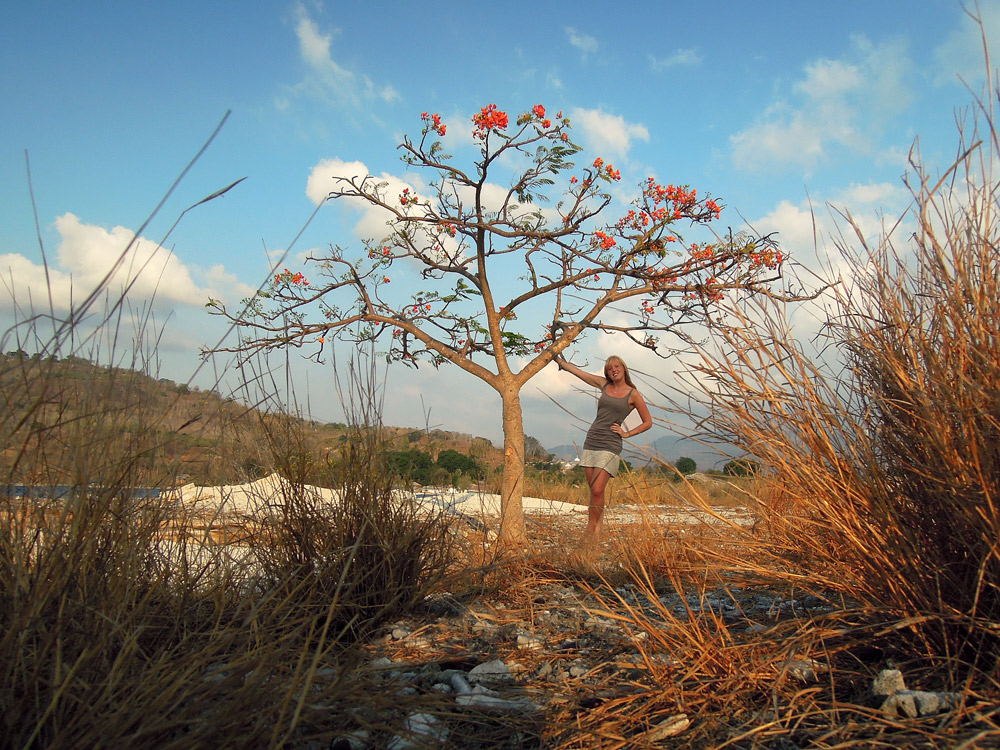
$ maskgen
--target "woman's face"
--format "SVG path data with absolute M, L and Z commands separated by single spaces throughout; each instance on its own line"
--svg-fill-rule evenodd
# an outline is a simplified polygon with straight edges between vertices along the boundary
M 606 367 L 605 372 L 606 377 L 615 383 L 621 382 L 624 378 L 625 369 L 623 363 L 616 359 L 609 361 Z

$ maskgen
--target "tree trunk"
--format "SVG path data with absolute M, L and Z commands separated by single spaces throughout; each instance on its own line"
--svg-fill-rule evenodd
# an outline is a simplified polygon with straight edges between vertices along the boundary
M 524 468 L 524 436 L 522 414 L 519 392 L 513 388 L 500 393 L 502 398 L 504 445 L 504 463 L 501 484 L 501 518 L 499 535 L 501 542 L 509 546 L 523 546 L 527 540 L 522 507 Z

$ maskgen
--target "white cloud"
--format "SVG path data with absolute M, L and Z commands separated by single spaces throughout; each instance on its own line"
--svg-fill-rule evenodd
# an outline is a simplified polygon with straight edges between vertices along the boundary
M 340 186 L 347 187 L 345 183 L 340 183 L 336 178 L 354 179 L 359 186 L 362 178 L 371 174 L 366 165 L 358 161 L 347 162 L 336 158 L 322 160 L 312 170 L 307 182 L 306 193 L 316 205 L 325 200 L 328 194 Z M 353 228 L 354 235 L 359 239 L 382 238 L 389 232 L 386 222 L 391 219 L 392 214 L 388 211 L 360 198 L 337 199 L 346 202 L 352 210 L 362 215 Z M 423 184 L 412 180 L 407 181 L 386 173 L 377 176 L 377 181 L 386 183 L 383 188 L 387 201 L 392 200 L 406 189 L 421 195 Z
M 634 140 L 649 141 L 649 132 L 645 125 L 628 123 L 622 116 L 609 114 L 600 109 L 591 109 L 575 108 L 569 113 L 575 132 L 579 132 L 581 140 L 606 158 L 622 158 L 627 156 Z
M 830 239 L 847 232 L 848 222 L 844 215 L 849 215 L 868 244 L 876 244 L 885 229 L 884 222 L 892 224 L 905 213 L 911 201 L 910 193 L 902 184 L 880 183 L 853 184 L 835 191 L 825 198 L 825 203 L 811 206 L 805 201 L 797 205 L 784 199 L 768 214 L 753 222 L 754 230 L 762 234 L 777 232 L 778 243 L 797 260 L 814 271 L 821 271 L 823 266 L 840 266 L 839 252 L 825 249 L 831 246 Z
M 367 166 L 359 161 L 347 162 L 336 158 L 321 160 L 311 171 L 307 181 L 306 194 L 317 206 L 324 201 L 330 193 L 340 184 L 337 178 L 352 179 L 358 179 L 366 177 L 369 173 Z
M 312 170 L 307 182 L 306 194 L 315 204 L 319 204 L 339 185 L 346 187 L 346 183 L 340 183 L 336 178 L 354 179 L 359 186 L 362 179 L 370 174 L 366 165 L 359 161 L 348 162 L 335 158 L 322 160 Z M 386 222 L 392 218 L 392 213 L 360 198 L 341 198 L 348 201 L 352 210 L 361 213 L 361 217 L 353 229 L 355 236 L 360 239 L 384 237 L 388 232 Z M 409 177 L 406 179 L 384 172 L 375 178 L 385 184 L 381 189 L 390 205 L 405 188 L 415 193 L 423 200 L 430 197 L 424 182 Z M 506 200 L 509 188 L 493 183 L 487 183 L 482 186 L 480 195 L 485 211 L 498 211 Z M 469 206 L 474 198 L 474 191 L 470 188 L 460 191 L 465 205 Z
M 24 309 L 30 303 L 35 309 L 48 308 L 50 293 L 54 308 L 59 312 L 65 312 L 82 301 L 102 283 L 106 275 L 112 274 L 105 288 L 114 300 L 128 287 L 128 298 L 134 301 L 152 301 L 160 305 L 202 308 L 210 297 L 232 301 L 254 291 L 217 264 L 201 274 L 207 286 L 198 286 L 192 275 L 192 270 L 170 251 L 145 238 L 133 238 L 133 231 L 119 225 L 110 230 L 98 226 L 84 223 L 71 212 L 56 218 L 55 227 L 60 236 L 55 258 L 48 270 L 22 255 L 15 253 L 0 255 L 0 275 L 7 298 L 0 306 L 7 307 L 16 303 Z
M 838 282 L 851 288 L 858 270 L 857 264 L 847 259 L 843 252 L 864 254 L 863 246 L 876 247 L 908 209 L 911 195 L 903 185 L 884 183 L 853 184 L 830 195 L 824 204 L 810 206 L 808 202 L 796 205 L 784 199 L 770 213 L 752 223 L 755 231 L 762 234 L 776 233 L 776 239 L 786 255 L 803 268 L 794 270 L 804 288 L 816 290 L 824 283 Z M 832 293 L 827 293 L 816 300 L 793 305 L 788 312 L 795 334 L 803 341 L 809 340 L 824 327 L 833 299 Z M 904 225 L 893 232 L 896 239 L 905 238 L 911 230 Z
M 596 38 L 582 33 L 573 27 L 566 27 L 565 31 L 570 44 L 585 55 L 596 52 L 599 48 L 599 44 Z
M 650 65 L 654 70 L 659 71 L 674 67 L 688 67 L 700 65 L 703 60 L 702 55 L 695 49 L 692 48 L 688 49 L 678 49 L 672 54 L 663 58 L 658 58 L 649 54 Z
M 889 119 L 906 110 L 914 96 L 907 80 L 913 67 L 902 41 L 892 41 L 876 45 L 861 37 L 855 37 L 849 57 L 839 60 L 820 59 L 806 65 L 801 78 L 791 88 L 787 97 L 770 105 L 755 124 L 731 137 L 733 163 L 738 168 L 752 170 L 777 170 L 789 167 L 799 167 L 810 170 L 833 157 L 838 148 L 869 155 L 879 150 L 878 142 Z
M 378 98 L 388 103 L 399 98 L 399 94 L 394 87 L 388 84 L 377 86 L 366 75 L 357 73 L 342 66 L 335 61 L 331 48 L 335 33 L 323 33 L 302 4 L 298 4 L 294 11 L 297 18 L 296 31 L 301 58 L 308 67 L 307 77 L 293 88 L 293 93 L 309 96 L 339 106 L 358 106 L 363 101 L 370 101 Z M 286 96 L 275 99 L 275 106 L 284 110 L 289 106 Z
M 219 299 L 242 299 L 250 296 L 257 292 L 255 288 L 243 282 L 234 274 L 226 270 L 222 264 L 216 264 L 204 271 L 204 279 L 208 283 L 210 296 Z M 221 292 L 215 290 L 226 290 Z
M 970 85 L 982 80 L 986 69 L 984 53 L 984 36 L 989 48 L 991 62 L 1000 59 L 1000 3 L 996 0 L 980 0 L 968 8 L 973 13 L 978 9 L 982 27 L 964 11 L 956 28 L 950 32 L 943 43 L 934 50 L 934 58 L 938 68 L 935 78 L 936 83 L 956 83 L 960 79 Z

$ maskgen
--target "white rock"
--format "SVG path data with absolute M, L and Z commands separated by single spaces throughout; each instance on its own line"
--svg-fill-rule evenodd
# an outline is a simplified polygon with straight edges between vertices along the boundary
M 469 694 L 456 697 L 457 704 L 467 707 L 472 707 L 489 710 L 532 712 L 538 710 L 538 705 L 527 699 L 506 699 L 491 695 L 481 694 Z
M 490 689 L 480 684 L 472 688 L 471 694 L 476 695 L 483 695 L 497 698 L 501 696 L 497 691 Z
M 469 682 L 461 675 L 456 673 L 451 675 L 451 685 L 459 695 L 472 693 L 472 689 Z
M 666 738 L 677 735 L 687 729 L 691 723 L 690 719 L 685 714 L 682 713 L 673 715 L 658 723 L 641 737 L 645 742 L 657 742 Z
M 388 745 L 389 750 L 407 750 L 414 748 L 426 747 L 428 740 L 442 745 L 448 738 L 449 730 L 442 720 L 432 714 L 424 713 L 417 713 L 409 716 L 406 722 L 406 728 L 409 736 L 397 736 Z
M 906 689 L 902 673 L 898 670 L 892 669 L 888 669 L 880 671 L 873 681 L 871 689 L 872 695 L 879 697 L 886 697 L 898 692 L 907 690 Z
M 916 718 L 940 713 L 954 708 L 960 700 L 961 694 L 952 692 L 932 692 L 905 690 L 901 690 L 889 696 L 883 703 L 881 707 L 882 713 L 888 717 L 895 717 Z
M 480 682 L 491 683 L 510 682 L 514 679 L 513 675 L 507 665 L 501 660 L 493 660 L 493 661 L 482 663 L 470 670 L 468 674 L 470 682 Z
M 805 683 L 813 683 L 818 681 L 818 673 L 827 671 L 827 666 L 812 659 L 804 659 L 806 660 L 795 659 L 787 662 L 784 667 L 784 673 L 793 678 Z

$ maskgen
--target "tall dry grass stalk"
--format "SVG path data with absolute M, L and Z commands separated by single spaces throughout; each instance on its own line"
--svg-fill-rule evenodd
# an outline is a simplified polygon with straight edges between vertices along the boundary
M 1000 94 L 993 90 L 961 123 L 960 156 L 941 176 L 931 173 L 915 150 L 911 156 L 913 209 L 873 244 L 849 214 L 842 215 L 847 231 L 836 240 L 847 271 L 826 305 L 821 351 L 811 355 L 796 339 L 784 309 L 761 303 L 737 311 L 741 325 L 725 332 L 724 346 L 702 353 L 692 384 L 709 410 L 708 431 L 762 463 L 770 471 L 771 487 L 762 497 L 763 517 L 776 558 L 794 559 L 813 581 L 896 618 L 909 618 L 926 654 L 994 670 L 1000 628 L 1000 261 L 996 170 L 1000 148 L 993 107 Z

